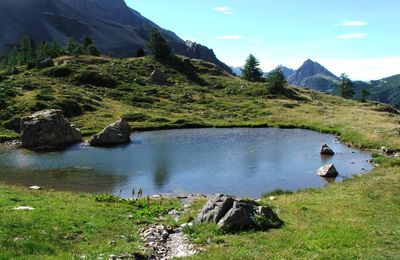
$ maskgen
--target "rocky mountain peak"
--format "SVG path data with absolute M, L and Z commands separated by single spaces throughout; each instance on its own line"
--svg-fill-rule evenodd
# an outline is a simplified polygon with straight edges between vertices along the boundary
M 0 9 L 3 11 L 0 20 L 0 54 L 4 54 L 10 51 L 10 47 L 18 43 L 23 36 L 29 36 L 37 42 L 48 40 L 56 41 L 61 45 L 65 45 L 70 37 L 80 41 L 86 35 L 91 36 L 99 49 L 104 54 L 125 57 L 133 56 L 138 49 L 142 48 L 146 49 L 150 33 L 155 28 L 159 29 L 166 39 L 175 53 L 185 56 L 211 62 L 231 73 L 231 69 L 217 58 L 213 51 L 205 46 L 193 42 L 187 43 L 174 33 L 159 26 L 128 6 L 124 0 L 17 0 L 0 0 Z
M 288 82 L 293 85 L 301 87 L 308 87 L 313 89 L 322 91 L 327 92 L 332 92 L 336 81 L 338 80 L 338 77 L 336 76 L 320 64 L 308 58 L 302 65 L 302 66 L 298 69 L 288 78 Z

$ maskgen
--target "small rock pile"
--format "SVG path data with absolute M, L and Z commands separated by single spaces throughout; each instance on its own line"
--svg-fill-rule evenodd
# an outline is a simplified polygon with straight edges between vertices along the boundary
M 169 259 L 179 257 L 187 257 L 193 255 L 197 253 L 193 246 L 188 243 L 187 239 L 182 232 L 181 228 L 173 228 L 162 225 L 153 225 L 139 231 L 142 238 L 146 241 L 145 242 L 146 247 L 152 249 L 155 255 L 149 258 L 152 259 Z

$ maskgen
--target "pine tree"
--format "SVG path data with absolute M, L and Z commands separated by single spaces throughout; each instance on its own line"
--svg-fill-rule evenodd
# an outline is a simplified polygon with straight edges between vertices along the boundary
M 93 45 L 93 42 L 92 38 L 87 35 L 86 34 L 83 38 L 83 48 L 87 50 L 90 45 Z
M 343 73 L 340 78 L 339 88 L 340 92 L 340 96 L 344 98 L 349 99 L 353 98 L 354 94 L 355 94 L 354 85 L 353 83 L 346 74 Z
M 21 61 L 21 56 L 19 51 L 17 47 L 16 46 L 12 46 L 14 47 L 12 48 L 7 61 L 7 66 L 12 67 L 19 65 Z
M 48 42 L 49 41 L 44 41 L 43 40 L 37 49 L 36 54 L 37 58 L 40 59 L 49 57 L 54 58 L 55 58 L 63 54 L 63 50 L 56 42 L 52 41 Z
M 243 69 L 242 70 L 242 78 L 248 81 L 252 82 L 256 82 L 261 81 L 262 77 L 263 74 L 261 69 L 259 67 L 259 61 L 251 54 L 250 54 L 247 59 Z
M 287 83 L 286 79 L 282 70 L 282 66 L 279 66 L 275 69 L 268 75 L 267 80 L 268 85 L 271 93 L 280 93 Z
M 143 49 L 141 48 L 137 50 L 136 53 L 136 57 L 144 57 L 145 55 L 145 53 Z
M 20 65 L 30 63 L 34 63 L 36 60 L 36 49 L 35 42 L 30 37 L 24 36 L 26 37 L 23 37 L 20 44 L 20 49 L 19 47 L 21 58 L 19 66 Z
M 77 47 L 79 45 L 73 38 L 69 38 L 66 46 L 66 50 L 69 55 L 73 55 L 74 53 L 74 51 Z
M 148 44 L 149 49 L 151 50 L 157 60 L 162 60 L 160 61 L 167 60 L 171 55 L 171 50 L 167 42 L 160 32 L 159 30 L 155 29 L 151 32 L 150 39 L 150 40 Z
M 97 48 L 94 44 L 90 44 L 86 49 L 86 53 L 89 55 L 94 56 L 100 56 L 100 53 Z
M 367 97 L 370 96 L 370 92 L 366 89 L 364 87 L 361 91 L 361 95 L 360 100 L 362 102 L 366 102 Z

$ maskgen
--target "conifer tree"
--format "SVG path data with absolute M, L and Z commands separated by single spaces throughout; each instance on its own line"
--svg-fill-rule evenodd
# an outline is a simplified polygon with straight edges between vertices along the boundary
M 269 74 L 267 78 L 267 83 L 269 87 L 269 90 L 273 93 L 280 93 L 287 83 L 286 79 L 282 70 L 282 66 L 279 66 L 271 72 Z
M 262 77 L 263 74 L 261 69 L 259 67 L 259 61 L 251 54 L 250 54 L 247 59 L 243 69 L 242 70 L 242 78 L 248 81 L 252 82 L 256 82 L 261 81 Z
M 167 60 L 171 55 L 171 50 L 167 42 L 160 32 L 159 30 L 155 29 L 151 32 L 150 38 L 150 42 L 149 40 L 148 46 L 154 55 L 157 60 Z
M 136 57 L 144 57 L 145 55 L 145 53 L 143 49 L 141 48 L 137 50 L 136 53 Z
M 344 98 L 349 99 L 353 98 L 354 94 L 355 94 L 354 85 L 353 83 L 346 74 L 343 73 L 340 78 L 339 88 L 340 92 L 340 96 Z

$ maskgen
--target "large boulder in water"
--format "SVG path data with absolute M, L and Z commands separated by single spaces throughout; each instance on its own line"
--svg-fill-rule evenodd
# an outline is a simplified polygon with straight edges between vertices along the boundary
M 317 170 L 316 174 L 322 177 L 330 178 L 334 178 L 338 176 L 338 172 L 335 167 L 334 164 L 329 164 L 322 167 Z
M 131 128 L 128 123 L 125 119 L 121 118 L 116 122 L 112 124 L 111 124 L 105 128 L 100 132 L 92 137 L 89 141 L 89 144 L 93 146 L 109 146 L 116 145 L 125 144 L 130 142 Z
M 239 231 L 251 229 L 262 229 L 275 228 L 281 226 L 283 223 L 274 212 L 270 208 L 258 205 L 256 202 L 247 200 L 243 201 L 237 200 L 231 196 L 219 194 L 209 200 L 198 215 L 196 221 L 198 223 L 214 223 L 221 228 L 228 231 Z
M 62 110 L 51 109 L 47 110 L 44 110 L 37 112 L 30 116 L 21 119 L 21 136 L 22 146 L 31 149 L 39 150 L 52 149 L 57 149 L 67 145 L 79 142 L 82 140 L 80 130 L 74 127 L 63 115 Z

